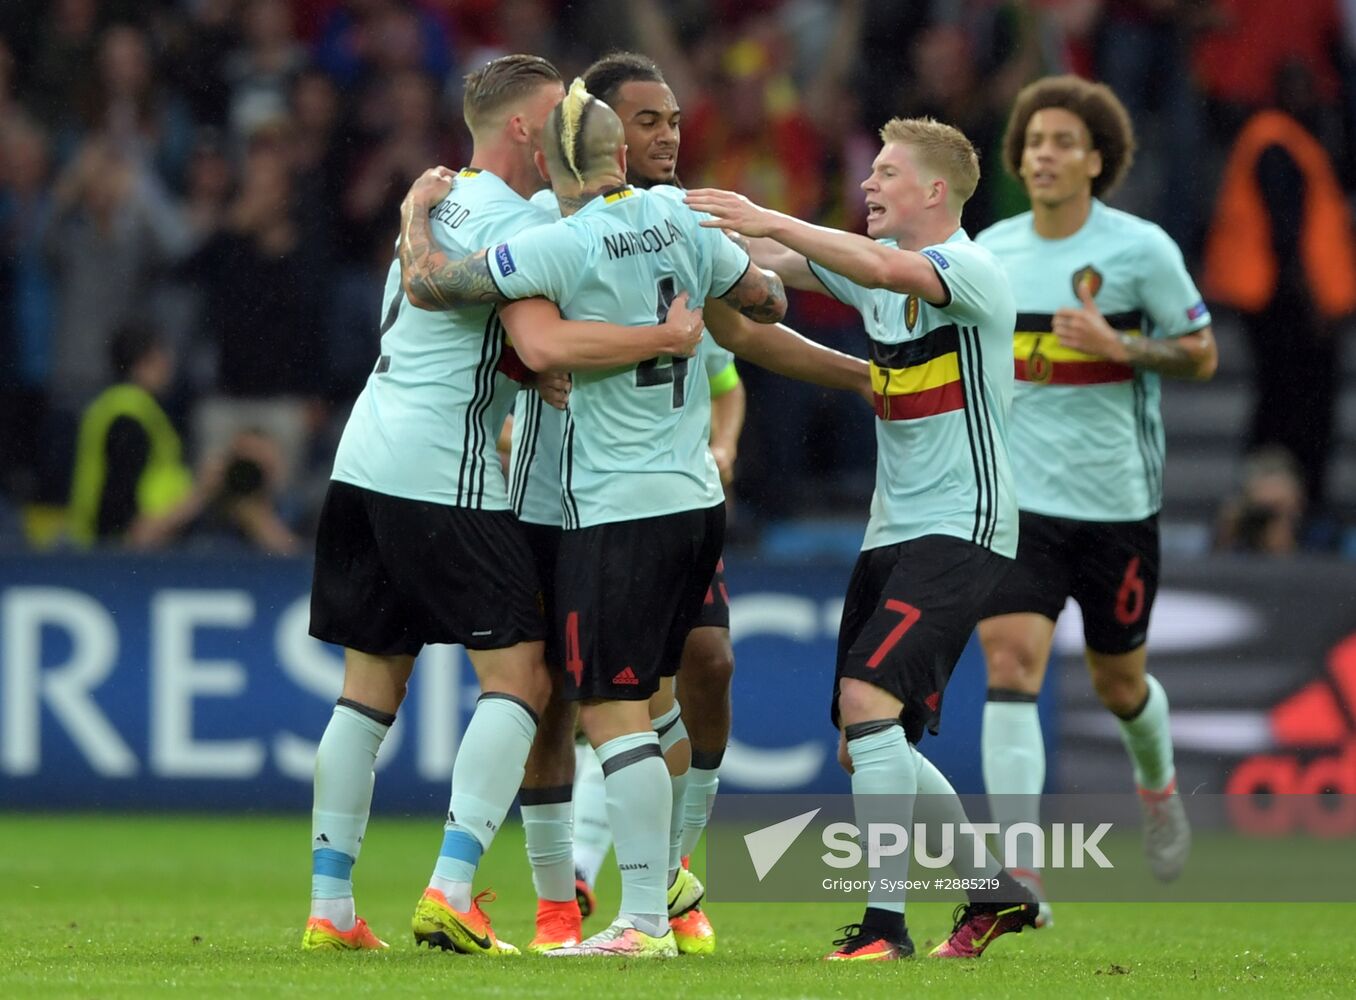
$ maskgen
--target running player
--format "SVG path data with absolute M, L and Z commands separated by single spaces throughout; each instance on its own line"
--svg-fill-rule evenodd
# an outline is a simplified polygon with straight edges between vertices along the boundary
M 946 682 L 979 618 L 982 603 L 1009 566 L 1017 545 L 1017 513 L 1005 440 L 1012 379 L 1006 360 L 1015 313 L 1011 289 L 992 255 L 971 242 L 959 225 L 962 206 L 975 189 L 980 169 L 972 145 L 958 130 L 928 119 L 892 120 L 881 131 L 883 146 L 863 187 L 869 238 L 810 225 L 757 206 L 730 191 L 689 191 L 687 204 L 715 216 L 708 224 L 775 241 L 754 251 L 795 287 L 833 295 L 861 311 L 869 338 L 877 417 L 877 479 L 865 541 L 846 595 L 840 630 L 832 715 L 845 743 L 859 829 L 877 820 L 912 826 L 912 821 L 964 815 L 947 779 L 915 749 L 925 730 L 937 732 Z M 963 877 L 996 878 L 998 887 L 959 907 L 951 936 L 931 953 L 939 957 L 977 957 L 999 936 L 1032 925 L 1038 908 L 1035 899 L 989 856 L 978 871 L 969 868 L 972 851 L 955 855 Z M 848 926 L 828 959 L 885 960 L 907 957 L 914 950 L 905 925 L 903 894 L 872 892 L 862 922 Z M 903 885 L 909 863 L 903 855 L 884 863 L 878 873 Z
M 1128 112 L 1110 89 L 1070 76 L 1040 79 L 1017 95 L 1004 142 L 1005 165 L 1026 187 L 1032 210 L 982 232 L 976 240 L 997 257 L 1018 293 L 1014 353 L 1016 384 L 1010 435 L 1021 527 L 1016 567 L 990 597 L 979 631 L 988 666 L 989 693 L 983 720 L 982 752 L 985 781 L 998 817 L 1008 823 L 1036 821 L 1045 772 L 1044 749 L 1036 703 L 1051 651 L 1056 620 L 1070 596 L 1081 605 L 1087 665 L 1098 697 L 1118 721 L 1146 814 L 1145 847 L 1152 872 L 1165 881 L 1180 875 L 1189 852 L 1190 832 L 1175 781 L 1167 696 L 1146 668 L 1146 636 L 1158 582 L 1163 430 L 1159 412 L 1160 376 L 1208 380 L 1218 361 L 1209 313 L 1172 240 L 1158 226 L 1107 206 L 1100 199 L 1123 179 L 1133 157 L 1134 137 Z M 1035 867 L 1022 876 L 1043 896 Z
M 502 422 L 514 383 L 500 372 L 510 359 L 494 310 L 482 306 L 435 314 L 407 307 L 398 261 L 388 275 L 380 358 L 344 429 L 318 531 L 311 611 L 311 634 L 345 648 L 345 675 L 341 697 L 318 747 L 314 790 L 312 910 L 303 939 L 304 948 L 367 949 L 386 947 L 355 914 L 351 874 L 367 825 L 374 779 L 373 762 L 401 704 L 416 654 L 426 642 L 464 643 L 483 692 L 463 737 L 453 772 L 451 799 L 442 850 L 413 922 L 416 940 L 471 953 L 504 953 L 516 950 L 497 939 L 483 910 L 471 896 L 472 877 L 515 795 L 549 683 L 541 657 L 545 630 L 530 553 L 508 508 L 506 487 L 494 453 L 494 429 Z M 440 203 L 427 224 L 447 248 L 466 253 L 543 221 L 524 199 L 542 183 L 533 159 L 547 115 L 564 95 L 559 75 L 548 62 L 532 56 L 509 56 L 496 60 L 466 79 L 465 117 L 476 144 L 471 167 L 463 172 L 457 201 Z M 553 308 L 540 322 L 556 344 L 596 351 L 608 364 L 634 361 L 658 350 L 684 353 L 696 345 L 697 330 L 678 330 L 683 314 L 668 326 L 643 330 L 563 323 Z

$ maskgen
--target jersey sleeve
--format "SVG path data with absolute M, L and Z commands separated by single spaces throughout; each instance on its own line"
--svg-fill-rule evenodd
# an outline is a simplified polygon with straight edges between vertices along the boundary
M 1201 329 L 1212 323 L 1209 310 L 1186 268 L 1182 253 L 1174 241 L 1159 226 L 1150 226 L 1143 244 L 1143 255 L 1138 272 L 1140 297 L 1148 314 L 1153 319 L 1155 336 L 1176 337 Z
M 947 315 L 977 323 L 984 321 L 1000 306 L 1008 280 L 990 253 L 979 248 L 972 242 L 960 241 L 927 247 L 920 251 L 933 267 L 949 295 L 949 302 L 940 309 Z
M 825 287 L 834 298 L 861 311 L 869 308 L 868 300 L 869 290 L 845 277 L 807 258 L 807 263 L 811 272 Z
M 715 298 L 723 297 L 740 282 L 752 264 L 748 253 L 717 229 L 703 229 L 702 232 L 707 233 L 712 255 L 712 282 L 711 293 Z
M 515 299 L 543 296 L 557 302 L 566 296 L 573 283 L 572 278 L 584 266 L 586 253 L 574 228 L 561 223 L 553 223 L 532 228 L 487 249 L 488 268 L 495 285 L 506 298 Z

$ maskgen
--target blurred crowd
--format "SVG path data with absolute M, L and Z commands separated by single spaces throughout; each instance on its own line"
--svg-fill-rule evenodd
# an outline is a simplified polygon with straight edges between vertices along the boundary
M 686 184 L 732 187 L 771 207 L 846 229 L 862 228 L 859 183 L 878 147 L 875 131 L 889 116 L 930 114 L 963 128 L 988 166 L 964 220 L 972 233 L 1025 207 L 1020 187 L 995 167 L 1007 110 L 1019 86 L 1044 73 L 1072 71 L 1109 82 L 1131 109 L 1142 152 L 1116 204 L 1160 222 L 1195 261 L 1203 250 L 1219 178 L 1234 137 L 1253 112 L 1277 100 L 1273 82 L 1284 65 L 1302 63 L 1312 79 L 1307 125 L 1328 152 L 1346 192 L 1356 178 L 1356 0 L 4 0 L 0 20 L 0 535 L 40 544 L 71 535 L 59 514 L 71 497 L 82 415 L 97 396 L 129 375 L 112 348 L 149 329 L 166 360 L 152 393 L 184 441 L 182 460 L 197 506 L 176 530 L 119 536 L 146 548 L 200 540 L 290 552 L 309 534 L 339 429 L 376 356 L 382 278 L 391 258 L 400 198 L 426 166 L 464 163 L 471 147 L 459 112 L 462 75 L 495 55 L 522 50 L 551 58 L 568 78 L 607 50 L 634 48 L 657 59 L 684 108 L 679 174 Z M 859 403 L 745 369 L 751 404 L 736 488 L 742 524 L 862 505 L 872 483 L 872 417 Z M 790 322 L 815 339 L 861 354 L 857 314 L 818 296 L 795 299 Z M 230 517 L 209 531 L 193 530 L 230 485 L 249 488 L 271 512 L 268 531 L 245 531 Z

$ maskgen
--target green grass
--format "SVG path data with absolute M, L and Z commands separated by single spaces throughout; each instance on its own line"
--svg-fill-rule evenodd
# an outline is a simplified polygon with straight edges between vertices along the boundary
M 309 892 L 308 818 L 117 817 L 93 814 L 57 817 L 0 815 L 0 997 L 307 996 L 577 997 L 613 1000 L 867 996 L 884 987 L 886 997 L 1164 997 L 1212 995 L 1350 997 L 1356 980 L 1356 945 L 1349 933 L 1350 905 L 1062 904 L 1055 928 L 1002 939 L 979 961 L 846 966 L 821 962 L 835 928 L 860 914 L 857 905 L 713 905 L 709 910 L 719 935 L 719 955 L 664 963 L 475 959 L 415 949 L 408 932 L 410 913 L 432 865 L 441 833 L 438 820 L 374 819 L 357 873 L 360 914 L 393 945 L 387 954 L 304 954 L 298 947 Z M 531 938 L 534 903 L 519 827 L 507 827 L 484 864 L 480 883 L 501 893 L 490 911 L 502 937 L 523 945 Z M 949 906 L 922 903 L 909 909 L 909 927 L 921 950 L 949 930 Z M 616 873 L 608 872 L 601 887 L 603 913 L 585 925 L 597 930 L 616 908 Z

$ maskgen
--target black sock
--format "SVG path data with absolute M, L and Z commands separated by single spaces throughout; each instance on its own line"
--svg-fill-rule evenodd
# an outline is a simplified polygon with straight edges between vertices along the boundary
M 880 936 L 893 943 L 902 943 L 905 939 L 906 931 L 903 913 L 874 907 L 867 907 L 862 920 L 863 930 Z
M 971 904 L 999 906 L 1036 901 L 1034 894 L 1025 886 L 1012 877 L 1008 870 L 1000 870 L 997 874 L 998 887 L 992 889 L 968 890 L 967 896 Z

